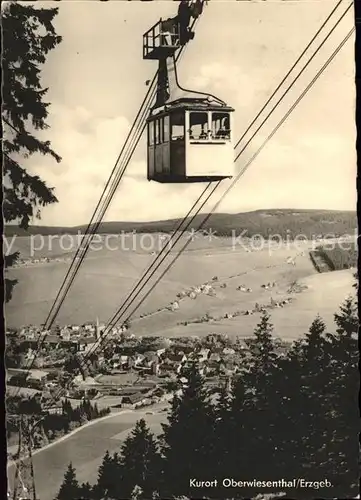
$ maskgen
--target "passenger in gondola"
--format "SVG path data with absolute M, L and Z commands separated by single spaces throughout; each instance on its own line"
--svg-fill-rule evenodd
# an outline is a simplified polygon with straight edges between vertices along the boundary
M 224 118 L 223 122 L 219 130 L 217 131 L 216 136 L 217 139 L 225 139 L 230 137 L 230 131 L 229 118 L 227 117 L 225 118 Z
M 200 132 L 199 139 L 204 140 L 206 140 L 208 138 L 208 134 L 207 133 L 204 129 L 204 125 L 202 125 L 201 134 Z
M 223 139 L 224 137 L 224 131 L 223 126 L 221 126 L 216 133 L 216 139 Z
M 226 117 L 224 120 L 224 126 L 223 124 L 224 130 L 224 138 L 226 139 L 230 139 L 230 121 L 229 117 Z

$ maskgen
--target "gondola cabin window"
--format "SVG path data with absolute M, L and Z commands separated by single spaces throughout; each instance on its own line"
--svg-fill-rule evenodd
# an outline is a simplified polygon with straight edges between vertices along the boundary
M 160 126 L 160 120 L 158 119 L 154 122 L 155 132 L 155 144 L 157 145 L 161 143 Z
M 170 120 L 169 116 L 165 116 L 163 119 L 163 142 L 169 142 L 170 138 L 169 136 L 170 132 Z
M 149 146 L 154 146 L 154 122 L 149 122 L 148 125 L 148 142 Z
M 212 129 L 212 138 L 216 140 L 230 140 L 231 136 L 230 121 L 230 117 L 229 113 L 212 112 L 211 131 Z
M 189 123 L 190 126 L 189 131 L 189 138 L 192 140 L 207 140 L 209 137 L 209 113 L 205 112 L 190 112 L 190 116 Z
M 179 112 L 181 113 L 174 113 L 171 117 L 171 140 L 174 141 L 180 141 L 184 140 L 185 132 L 185 119 L 184 112 Z
M 169 116 L 164 116 L 166 117 L 159 118 L 152 121 L 148 122 L 148 145 L 151 146 L 158 145 L 169 142 L 170 139 L 169 135 L 170 131 L 169 123 L 170 121 Z

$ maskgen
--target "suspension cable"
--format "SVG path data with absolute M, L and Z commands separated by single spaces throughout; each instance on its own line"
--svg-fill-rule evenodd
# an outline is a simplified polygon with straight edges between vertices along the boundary
M 83 247 L 82 243 L 77 250 L 45 322 L 44 329 L 49 331 L 53 324 L 79 269 L 87 254 L 92 238 L 97 231 L 102 220 L 125 172 L 144 131 L 146 125 L 145 119 L 155 95 L 155 84 L 158 74 L 158 70 L 153 79 L 150 87 L 143 101 L 116 162 L 113 168 L 110 176 L 103 190 L 103 192 L 85 232 L 85 236 L 89 236 Z M 25 368 L 28 374 L 34 365 L 35 361 L 45 342 L 48 335 L 47 333 L 40 338 L 34 355 L 28 367 Z M 115 172 L 127 146 L 130 151 L 120 171 Z M 184 51 L 185 46 L 181 46 L 176 56 L 176 61 L 179 61 Z M 105 194 L 108 187 L 115 173 L 115 178 L 108 194 Z M 199 16 L 191 23 L 191 29 L 195 29 Z M 133 142 L 132 132 L 138 127 L 138 134 Z M 100 215 L 94 225 L 94 220 L 101 204 Z M 59 304 L 55 304 L 61 296 Z M 129 149 L 128 142 L 132 143 Z M 75 269 L 72 268 L 75 263 Z M 103 201 L 104 195 L 106 199 Z M 66 283 L 69 277 L 68 283 Z
M 277 132 L 297 106 L 307 94 L 325 70 L 333 60 L 354 32 L 355 28 L 353 27 L 331 55 L 315 76 L 277 125 L 264 141 L 261 145 L 242 169 L 221 197 L 206 216 L 198 227 L 197 231 L 201 230 L 221 203 L 225 197 L 233 188 L 248 169 L 264 148 Z M 188 239 L 172 261 L 163 272 L 152 287 L 142 299 L 142 300 L 132 311 L 125 320 L 126 323 L 130 318 L 143 302 L 149 295 L 180 256 L 190 243 L 191 239 Z M 239 159 L 241 152 L 236 156 L 235 163 Z
M 214 193 L 221 181 L 218 181 L 197 210 L 196 214 L 188 221 L 186 227 L 181 230 L 180 234 L 177 235 L 178 231 L 183 224 L 187 219 L 195 207 L 200 203 L 202 198 L 211 185 L 211 183 L 208 184 L 192 207 L 185 218 L 181 222 L 173 232 L 170 242 L 176 234 L 176 242 L 182 237 L 195 218 Z M 155 273 L 168 255 L 171 250 L 169 250 L 152 273 L 147 278 L 147 275 L 151 269 L 156 263 L 168 245 L 166 243 L 156 258 L 143 275 L 142 277 L 123 303 L 121 307 L 122 309 L 124 307 L 131 296 L 144 279 L 146 280 L 131 301 L 131 303 L 126 307 L 126 311 L 141 292 L 144 287 Z M 81 369 L 87 366 L 82 364 L 87 362 L 90 356 L 94 353 L 97 348 L 97 343 L 95 343 L 84 358 L 78 361 Z M 116 316 L 119 312 L 118 310 L 117 312 L 111 320 L 111 322 L 115 320 Z M 109 331 L 101 338 L 104 339 L 109 332 Z M 109 321 L 107 327 L 111 324 Z
M 171 245 L 166 242 L 161 251 L 154 260 L 132 291 L 127 298 L 118 309 L 106 326 L 106 330 L 114 321 L 118 322 L 117 317 L 130 299 L 133 293 L 137 291 L 136 295 L 131 300 L 125 309 L 125 311 L 129 308 L 142 291 L 143 289 L 158 270 L 161 265 L 171 252 Z M 181 239 L 192 224 L 199 213 L 211 197 L 222 181 L 217 181 L 215 185 L 204 201 L 200 202 L 202 198 L 212 183 L 208 184 L 193 206 L 191 210 L 174 231 L 169 241 L 173 243 L 173 237 L 176 236 L 174 243 L 175 244 Z M 158 259 L 166 249 L 168 246 L 168 250 L 151 274 L 147 278 L 147 275 L 155 265 Z M 191 212 L 199 203 L 201 203 L 196 212 L 189 220 L 187 220 Z M 179 232 L 180 226 L 185 222 L 187 222 L 186 226 Z M 146 277 L 146 280 L 143 284 L 141 283 Z M 140 285 L 140 289 L 138 292 L 137 289 Z M 105 334 L 110 332 L 105 332 Z
M 145 99 L 143 101 L 140 109 L 119 155 L 99 201 L 84 234 L 89 237 L 83 246 L 83 242 L 78 248 L 74 258 L 61 286 L 51 309 L 46 319 L 45 327 L 51 327 L 70 287 L 80 266 L 84 259 L 89 248 L 90 240 L 94 234 L 100 222 L 102 217 L 96 214 L 100 212 L 101 215 L 104 211 L 104 207 L 107 207 L 111 199 L 107 190 L 110 184 L 110 193 L 113 193 L 117 187 L 125 171 L 124 165 L 123 167 L 118 173 L 116 170 L 121 159 L 128 145 L 128 142 L 132 142 L 132 133 L 137 127 L 138 118 L 141 114 L 149 96 L 151 96 L 151 89 L 149 89 Z M 56 310 L 56 303 L 63 292 L 64 297 Z M 67 286 L 65 293 L 62 291 L 69 276 L 71 281 Z M 110 183 L 113 176 L 115 176 L 112 186 Z M 75 271 L 71 268 L 75 264 Z
M 145 127 L 145 118 L 155 94 L 155 85 L 158 74 L 158 70 L 153 79 L 150 87 L 143 101 L 119 155 L 104 189 L 101 197 L 86 230 L 86 235 L 90 230 L 93 237 L 116 191 L 134 152 L 138 144 Z M 76 274 L 89 248 L 89 238 L 84 247 L 81 246 L 78 250 L 84 252 L 80 258 L 81 261 L 77 261 L 78 256 L 77 253 L 72 263 L 77 262 L 77 266 L 74 275 Z M 126 152 L 127 147 L 131 149 L 131 153 L 125 161 L 120 172 L 116 173 L 116 169 L 122 157 Z M 47 318 L 46 323 L 52 325 L 61 306 L 61 304 L 54 315 L 53 313 L 54 305 Z M 110 193 L 106 194 L 106 199 L 103 203 L 103 198 L 114 174 L 116 176 L 115 180 L 110 188 Z M 138 128 L 138 136 L 135 140 L 134 144 L 129 146 L 128 142 L 133 143 L 132 132 Z M 97 221 L 95 226 L 92 227 L 97 212 L 102 203 L 101 214 Z M 65 281 L 69 276 L 71 272 L 71 267 L 68 272 L 61 288 L 58 293 L 56 300 L 59 298 Z M 178 61 L 186 46 L 181 46 L 176 56 Z M 193 29 L 198 19 L 198 18 L 192 22 L 191 29 Z M 64 295 L 67 293 L 74 279 L 73 277 Z M 61 303 L 64 303 L 65 295 Z
M 348 6 L 332 28 L 318 47 L 309 59 L 308 61 L 302 69 L 297 75 L 294 79 L 292 83 L 286 90 L 267 115 L 263 120 L 251 137 L 242 148 L 240 155 L 246 149 L 252 140 L 254 136 L 263 126 L 274 111 L 276 109 L 292 87 L 299 79 L 307 68 L 324 45 L 338 26 L 343 19 L 351 8 L 353 4 L 353 2 L 348 5 Z M 239 145 L 241 141 L 237 141 L 237 145 Z M 257 120 L 255 120 L 251 123 L 253 123 Z
M 317 31 L 311 40 L 307 45 L 285 76 L 261 109 L 249 125 L 237 143 L 236 147 L 243 141 L 246 135 L 254 124 L 280 89 L 292 72 L 296 67 L 321 32 L 327 24 L 340 5 L 342 4 L 343 0 L 339 0 L 335 7 L 332 10 L 321 26 Z
M 242 169 L 232 183 L 214 206 L 209 214 L 208 213 L 199 226 L 198 231 L 203 228 L 206 223 L 217 208 L 224 198 L 239 180 L 268 143 L 288 118 L 293 111 L 307 94 L 316 82 L 336 56 L 351 36 L 353 33 L 355 28 L 353 27 L 327 60 L 316 75 L 297 99 L 288 111 L 254 154 Z M 164 276 L 178 259 L 190 242 L 188 239 L 172 261 L 162 273 L 155 283 L 124 321 L 125 323 L 130 318 L 154 289 Z M 95 352 L 86 355 L 82 361 L 86 362 L 88 357 Z M 107 336 L 104 336 L 100 339 L 102 344 Z M 237 154 L 235 162 L 239 159 L 240 154 Z M 108 324 L 114 326 L 112 321 Z M 55 395 L 56 401 L 59 395 Z M 117 316 L 117 312 L 112 319 Z M 61 393 L 63 389 L 59 392 Z
M 91 220 L 89 223 L 85 233 L 85 237 L 88 237 L 83 246 L 83 241 L 78 248 L 51 309 L 45 323 L 44 328 L 45 330 L 49 330 L 54 322 L 59 311 L 74 280 L 79 269 L 85 258 L 90 246 L 91 240 L 98 228 L 105 211 L 111 200 L 108 193 L 105 197 L 105 202 L 101 202 L 106 190 L 105 187 L 101 198 L 99 201 L 93 215 L 92 220 L 98 209 L 98 208 L 102 203 L 101 212 L 101 216 L 95 223 Z M 25 368 L 28 375 L 33 367 L 37 357 L 44 345 L 49 334 L 46 332 L 39 340 L 35 353 L 28 366 Z M 121 179 L 130 160 L 130 156 L 129 156 L 124 168 L 118 173 L 116 175 L 114 183 L 111 187 L 112 196 L 113 195 Z M 117 165 L 115 165 L 106 186 L 106 188 L 109 184 Z M 132 149 L 132 153 L 141 138 L 138 134 L 138 139 L 135 145 Z M 62 295 L 59 303 L 57 305 L 57 299 Z M 15 394 L 16 397 L 20 391 L 20 387 Z M 123 152 L 125 148 L 123 145 Z M 120 154 L 117 161 L 118 162 Z
M 96 224 L 92 226 L 96 213 L 117 166 L 117 164 L 127 146 L 128 141 L 134 128 L 143 108 L 143 115 L 146 113 L 147 105 L 147 101 L 153 98 L 152 93 L 155 93 L 154 85 L 157 77 L 157 72 L 153 79 L 151 86 L 146 95 L 120 154 L 114 167 L 91 219 L 86 230 L 85 237 L 91 229 L 91 234 L 84 246 L 82 245 L 78 248 L 71 265 L 68 271 L 45 323 L 44 327 L 50 329 L 61 307 L 83 261 L 88 251 L 92 236 L 96 233 L 103 217 L 108 207 L 138 143 L 140 138 L 136 141 L 131 153 L 122 170 L 117 176 L 110 191 L 106 197 L 101 214 Z M 327 18 L 281 82 L 258 114 L 248 127 L 236 145 L 237 147 L 260 115 L 272 99 L 311 45 L 325 26 L 342 2 L 342 0 L 340 0 L 331 12 Z M 336 27 L 352 5 L 351 4 L 315 52 L 306 65 L 297 76 L 293 83 L 298 79 L 330 36 Z M 247 146 L 288 92 L 290 88 L 290 86 L 263 121 L 251 138 L 243 148 L 241 152 L 243 152 Z M 46 339 L 47 333 L 41 340 L 28 370 L 31 369 L 35 361 L 37 354 L 41 349 Z M 56 307 L 56 302 L 60 295 L 67 279 L 71 275 L 70 280 L 66 286 L 65 290 L 59 304 Z M 183 48 L 182 46 L 177 56 L 180 57 Z M 75 270 L 71 273 L 73 263 L 75 262 Z M 141 136 L 145 127 L 145 124 L 140 133 Z M 80 251 L 83 254 L 78 258 Z M 142 121 L 143 116 L 139 119 Z M 192 26 L 196 23 L 196 19 Z
M 247 144 L 247 146 L 259 131 L 260 129 L 275 110 L 303 73 L 306 69 L 327 40 L 334 31 L 349 10 L 352 5 L 351 3 L 333 27 L 320 44 L 314 53 L 301 70 L 290 85 L 288 87 L 284 93 L 281 98 L 273 108 L 266 118 L 253 134 L 251 138 Z M 124 302 L 118 310 L 115 316 L 110 320 L 109 324 L 113 321 L 115 317 L 119 315 L 120 311 L 124 306 L 127 301 L 134 292 L 135 289 L 139 286 L 143 278 L 137 284 L 135 288 L 128 297 L 128 299 Z M 245 171 L 246 170 L 242 171 L 233 181 L 231 185 L 228 189 L 225 194 L 229 192 Z M 241 151 L 236 155 L 235 162 L 239 159 L 240 155 L 244 152 L 245 148 L 244 146 Z M 155 273 L 157 270 L 156 268 L 148 279 L 143 285 L 143 289 L 149 280 Z M 190 222 L 185 230 L 189 227 L 192 222 L 199 212 L 199 209 Z M 161 264 L 170 252 L 170 249 L 162 260 L 159 265 Z M 137 296 L 142 292 L 142 287 L 132 301 L 133 302 Z M 183 235 L 183 232 L 176 241 L 176 244 Z M 223 198 L 222 198 L 214 209 L 215 210 L 221 202 Z M 150 268 L 154 265 L 156 261 L 154 261 Z M 256 156 L 252 156 L 252 162 L 255 157 Z M 220 184 L 218 182 L 216 189 Z M 165 248 L 165 245 L 162 250 L 162 252 Z M 236 143 L 239 144 L 240 140 Z

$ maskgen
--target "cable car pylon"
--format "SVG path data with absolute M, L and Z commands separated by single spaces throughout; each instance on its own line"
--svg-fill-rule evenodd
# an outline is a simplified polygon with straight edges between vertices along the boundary
M 31 416 L 21 415 L 18 420 L 19 426 L 19 442 L 15 465 L 16 469 L 15 473 L 12 497 L 8 494 L 8 498 L 12 498 L 14 500 L 39 500 L 36 495 L 36 491 L 32 453 L 32 433 Z

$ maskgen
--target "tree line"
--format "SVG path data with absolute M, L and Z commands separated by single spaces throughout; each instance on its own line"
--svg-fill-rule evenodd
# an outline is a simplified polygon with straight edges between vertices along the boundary
M 351 498 L 357 495 L 359 478 L 358 435 L 359 430 L 358 391 L 358 319 L 356 301 L 350 296 L 334 316 L 336 330 L 330 333 L 321 318 L 317 316 L 308 331 L 283 354 L 277 350 L 271 318 L 264 312 L 248 346 L 249 354 L 245 359 L 242 371 L 231 383 L 220 388 L 216 401 L 212 399 L 195 364 L 189 366 L 181 376 L 185 381 L 181 394 L 175 396 L 161 435 L 157 437 L 151 433 L 144 420 L 140 420 L 115 455 L 106 453 L 99 468 L 97 481 L 95 485 L 77 483 L 75 468 L 70 463 L 56 500 L 101 500 L 171 498 L 233 499 L 252 498 L 261 493 L 286 494 L 288 498 Z M 283 480 L 288 483 L 266 488 L 224 488 L 221 482 L 226 478 L 238 480 Z M 291 482 L 295 477 L 314 482 L 315 488 L 297 488 Z M 192 478 L 202 481 L 218 481 L 215 487 L 194 488 L 190 482 Z M 322 483 L 324 479 L 329 482 L 327 487 Z
M 356 212 L 342 211 L 338 212 L 313 210 L 300 212 L 295 214 L 293 210 L 262 210 L 258 211 L 235 214 L 213 214 L 207 223 L 203 227 L 204 234 L 208 236 L 211 229 L 216 236 L 230 237 L 239 236 L 241 233 L 245 237 L 253 237 L 259 235 L 265 239 L 269 239 L 276 234 L 286 240 L 291 240 L 302 235 L 310 239 L 320 236 L 331 234 L 335 237 L 354 233 L 357 226 Z M 147 222 L 102 222 L 96 230 L 96 234 L 118 234 L 135 232 L 139 234 L 146 233 L 166 233 L 171 234 L 180 223 L 179 219 Z M 25 230 L 12 225 L 5 227 L 5 233 L 9 238 L 14 235 L 25 236 L 33 234 L 51 235 L 55 234 L 59 235 L 85 233 L 87 226 L 61 227 L 31 226 Z M 187 221 L 190 230 L 195 229 L 197 232 L 204 217 L 203 215 Z
M 316 252 L 325 263 L 331 271 L 348 269 L 357 266 L 358 258 L 357 246 L 355 243 L 352 247 L 348 248 L 341 248 L 340 246 L 336 246 L 333 248 L 329 248 L 321 246 L 316 249 Z

